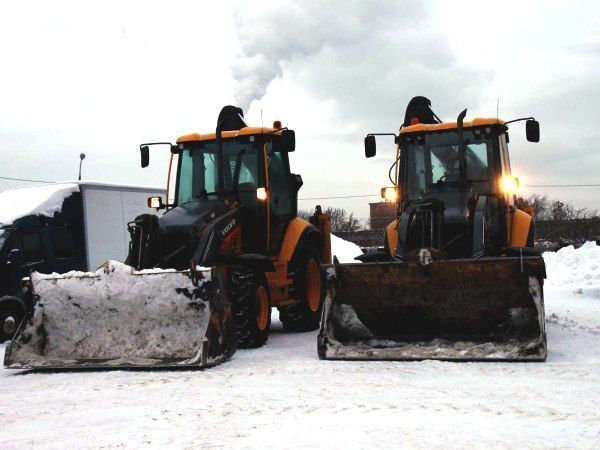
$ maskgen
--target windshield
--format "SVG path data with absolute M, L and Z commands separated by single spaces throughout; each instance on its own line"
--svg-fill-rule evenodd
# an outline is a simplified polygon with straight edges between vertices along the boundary
M 218 181 L 216 151 L 216 142 L 211 142 L 199 148 L 189 149 L 184 149 L 181 154 L 181 164 L 177 200 L 179 204 L 186 203 L 198 198 L 203 198 L 216 195 Z M 225 191 L 233 191 L 237 188 L 238 192 L 256 191 L 258 176 L 257 166 L 258 158 L 254 142 L 225 141 L 222 142 L 223 155 L 224 177 Z
M 422 194 L 454 185 L 460 180 L 459 166 L 460 164 L 457 132 L 452 132 L 431 134 L 425 136 L 425 142 L 420 145 L 411 145 L 407 146 L 406 165 L 406 181 L 405 188 L 408 199 L 418 199 Z M 464 137 L 466 152 L 466 174 L 467 180 L 472 182 L 474 189 L 480 193 L 491 192 L 494 188 L 493 178 L 492 148 L 491 141 L 480 136 L 475 136 L 473 132 L 465 130 Z
M 1 251 L 8 237 L 8 231 L 1 229 L 0 230 L 0 251 Z

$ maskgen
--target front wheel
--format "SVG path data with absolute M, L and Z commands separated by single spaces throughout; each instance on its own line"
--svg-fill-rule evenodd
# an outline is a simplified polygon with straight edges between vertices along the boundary
M 296 260 L 290 263 L 294 270 L 292 277 L 292 284 L 290 288 L 290 298 L 296 301 L 294 304 L 279 308 L 280 314 L 280 319 L 285 329 L 292 331 L 311 331 L 317 329 L 320 323 L 324 291 L 323 286 L 322 275 L 319 263 L 319 252 L 317 248 L 313 246 L 307 246 L 301 250 Z
M 267 342 L 271 320 L 270 292 L 264 274 L 258 274 L 251 270 L 243 269 L 234 269 L 230 281 L 230 300 L 236 323 L 238 348 L 259 348 Z
M 0 303 L 0 344 L 10 340 L 11 340 L 24 317 L 25 309 L 22 301 L 17 298 L 4 298 Z

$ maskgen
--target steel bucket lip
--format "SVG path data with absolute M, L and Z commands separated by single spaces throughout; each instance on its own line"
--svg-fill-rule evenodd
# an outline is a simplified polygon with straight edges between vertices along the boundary
M 450 259 L 433 261 L 426 265 L 451 264 L 470 264 L 499 263 L 497 262 L 508 263 L 524 261 L 530 261 L 543 262 L 543 257 L 539 255 L 532 256 L 488 257 L 461 259 Z M 422 266 L 422 264 L 416 261 L 403 261 L 393 260 L 395 261 L 371 262 L 362 262 L 342 263 L 322 264 L 322 268 L 353 267 L 378 267 L 401 266 Z
M 131 364 L 121 363 L 113 365 L 100 363 L 99 361 L 109 362 L 114 359 L 80 361 L 82 360 L 69 360 L 73 363 L 63 364 L 33 365 L 27 365 L 13 364 L 5 367 L 6 369 L 17 370 L 21 370 L 25 373 L 54 371 L 59 372 L 83 372 L 99 370 L 105 371 L 116 370 L 127 370 L 131 369 L 138 370 L 168 369 L 175 370 L 179 369 L 184 370 L 201 369 L 213 367 L 231 359 L 231 355 L 226 357 L 220 358 L 216 361 L 203 364 L 201 362 L 181 364 L 191 358 L 160 359 L 158 363 L 146 364 L 148 365 L 132 363 Z
M 360 361 L 379 362 L 383 361 L 392 362 L 411 362 L 434 361 L 461 363 L 477 362 L 490 363 L 506 362 L 527 363 L 536 363 L 545 362 L 547 359 L 547 353 L 530 357 L 504 358 L 497 358 L 499 357 L 489 358 L 484 357 L 476 358 L 470 357 L 466 358 L 454 357 L 439 358 L 429 357 L 380 357 L 374 358 L 350 356 L 337 353 L 335 356 L 324 356 L 320 359 L 339 361 Z

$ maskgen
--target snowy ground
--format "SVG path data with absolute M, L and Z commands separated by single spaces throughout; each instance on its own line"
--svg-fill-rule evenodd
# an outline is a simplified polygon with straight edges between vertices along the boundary
M 582 250 L 566 249 L 547 255 L 549 278 L 545 288 L 549 357 L 546 363 L 352 362 L 319 361 L 316 352 L 316 333 L 292 334 L 283 332 L 275 319 L 268 345 L 258 350 L 238 351 L 231 361 L 208 370 L 37 372 L 0 371 L 0 448 L 33 447 L 123 447 L 155 446 L 223 448 L 326 447 L 332 448 L 377 447 L 510 447 L 597 448 L 600 442 L 600 247 L 588 243 Z

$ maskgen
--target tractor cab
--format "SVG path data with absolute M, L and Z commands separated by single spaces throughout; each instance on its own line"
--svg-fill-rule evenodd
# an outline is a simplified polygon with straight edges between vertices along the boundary
M 209 210 L 216 204 L 222 209 L 242 208 L 241 217 L 242 222 L 241 251 L 277 254 L 288 223 L 297 213 L 297 193 L 302 184 L 301 177 L 290 173 L 288 152 L 293 150 L 293 131 L 273 128 L 247 128 L 236 131 L 223 132 L 220 145 L 214 135 L 188 135 L 178 139 L 175 151 L 179 156 L 174 207 L 188 211 L 204 207 Z M 163 216 L 163 221 L 167 224 L 172 214 L 168 213 Z
M 273 255 L 278 254 L 289 223 L 297 214 L 297 195 L 302 183 L 301 176 L 290 173 L 288 153 L 295 150 L 295 131 L 282 127 L 277 120 L 272 128 L 247 127 L 236 107 L 225 107 L 221 113 L 216 132 L 204 134 L 195 133 L 182 136 L 173 144 L 169 144 L 172 157 L 177 157 L 174 199 L 173 203 L 164 203 L 162 199 L 157 197 L 149 199 L 149 206 L 167 210 L 158 220 L 162 246 L 161 253 L 163 257 L 173 254 L 167 265 L 182 269 L 187 267 L 191 258 L 206 265 L 209 261 L 204 256 L 194 254 L 199 239 L 209 239 L 210 233 L 201 233 L 214 218 L 223 217 L 222 242 L 213 254 L 221 254 L 227 251 Z M 141 144 L 142 166 L 147 165 L 149 144 Z M 211 243 L 207 241 L 200 248 L 208 248 Z
M 526 120 L 527 139 L 532 142 L 539 142 L 539 124 L 531 117 L 505 122 L 497 118 L 478 118 L 465 122 L 466 109 L 461 113 L 455 122 L 443 122 L 431 111 L 429 99 L 416 96 L 408 105 L 405 120 L 396 137 L 396 155 L 391 180 L 395 186 L 382 189 L 382 195 L 386 200 L 397 204 L 397 219 L 388 228 L 387 238 L 389 254 L 398 256 L 423 248 L 434 248 L 453 258 L 466 258 L 499 254 L 509 247 L 533 247 L 533 229 L 530 215 L 518 209 L 516 193 L 519 180 L 512 175 L 508 149 L 508 123 Z M 365 140 L 365 153 L 368 158 L 375 155 L 375 134 L 369 134 Z
M 504 210 L 515 203 L 514 190 L 506 190 L 507 180 L 513 180 L 505 139 L 506 128 L 503 121 L 496 119 L 476 119 L 462 124 L 462 137 L 457 131 L 457 123 L 417 124 L 400 129 L 399 139 L 399 168 L 396 173 L 396 184 L 401 195 L 399 212 L 414 216 L 407 230 L 406 249 L 426 247 L 442 248 L 454 257 L 469 257 L 472 253 L 472 237 L 470 232 L 473 214 L 481 200 L 479 207 L 486 216 L 488 247 L 504 247 Z M 423 225 L 430 229 L 429 233 L 420 232 Z

